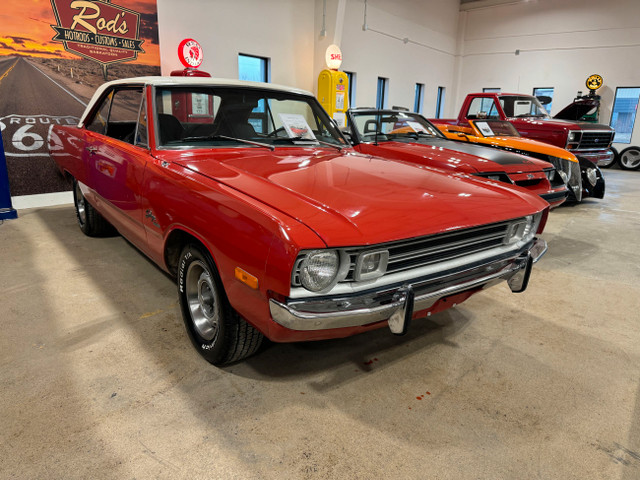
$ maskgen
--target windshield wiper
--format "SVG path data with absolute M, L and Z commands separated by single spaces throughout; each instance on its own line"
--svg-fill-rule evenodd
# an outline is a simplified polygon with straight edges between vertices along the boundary
M 267 144 L 229 136 L 224 135 L 212 134 L 213 135 L 199 136 L 188 137 L 181 139 L 184 141 L 196 141 L 219 140 L 229 140 L 256 146 L 258 146 L 270 149 L 272 152 L 276 148 L 272 145 Z
M 323 145 L 335 148 L 340 152 L 347 146 L 342 146 L 323 141 L 316 139 L 309 138 L 305 138 L 301 136 L 296 136 L 294 137 L 283 137 L 275 139 L 274 141 L 291 141 L 314 142 Z
M 422 136 L 423 137 L 433 138 L 435 136 L 434 135 L 424 132 L 417 132 L 413 131 L 415 132 L 406 132 L 394 134 L 387 134 L 388 136 L 399 137 L 409 137 L 413 138 L 418 139 Z

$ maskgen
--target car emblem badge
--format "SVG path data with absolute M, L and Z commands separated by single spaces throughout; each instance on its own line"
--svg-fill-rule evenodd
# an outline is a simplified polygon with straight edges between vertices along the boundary
M 529 179 L 533 179 L 534 177 L 534 175 L 532 174 L 528 174 L 527 177 Z

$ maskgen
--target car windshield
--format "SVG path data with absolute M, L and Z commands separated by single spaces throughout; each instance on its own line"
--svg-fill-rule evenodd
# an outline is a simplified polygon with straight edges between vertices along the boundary
M 361 112 L 353 111 L 349 113 L 352 121 L 352 127 L 355 131 L 360 142 L 371 142 L 398 141 L 413 142 L 427 139 L 438 138 L 442 138 L 442 136 L 435 126 L 419 114 L 399 111 L 379 111 Z
M 524 95 L 520 96 L 514 95 L 503 95 L 498 98 L 506 116 L 511 118 L 524 117 L 550 118 L 547 112 L 537 98 L 533 96 Z
M 255 88 L 203 86 L 156 87 L 155 99 L 157 147 L 170 148 L 236 147 L 254 148 L 258 147 L 315 146 L 341 148 L 348 146 L 338 129 L 315 99 L 306 95 Z
M 485 137 L 505 136 L 514 137 L 520 137 L 519 133 L 511 123 L 507 121 L 497 120 L 470 120 L 470 122 L 476 129 L 480 136 Z

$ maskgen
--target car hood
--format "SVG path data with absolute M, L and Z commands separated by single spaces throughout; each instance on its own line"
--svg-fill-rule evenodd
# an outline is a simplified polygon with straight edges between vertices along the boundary
M 588 122 L 574 121 L 558 119 L 523 118 L 510 118 L 509 120 L 515 125 L 526 125 L 534 129 L 550 130 L 555 129 L 568 131 L 569 130 L 613 130 L 610 126 L 603 124 L 596 124 Z
M 552 166 L 547 162 L 518 154 L 484 146 L 437 138 L 423 140 L 423 143 L 381 142 L 376 146 L 369 143 L 364 151 L 369 154 L 378 155 L 388 158 L 415 162 L 423 165 L 469 173 L 498 172 L 516 173 L 521 172 L 536 172 Z
M 511 219 L 542 210 L 547 203 L 534 195 L 493 182 L 446 174 L 430 169 L 353 153 L 344 154 L 328 153 L 326 149 L 278 148 L 275 152 L 265 152 L 261 149 L 237 149 L 217 150 L 214 157 L 210 152 L 190 152 L 189 157 L 167 154 L 163 158 L 208 178 L 227 185 L 272 207 L 308 226 L 329 246 L 341 246 L 375 244 Z
M 572 162 L 577 162 L 575 155 L 564 149 L 533 139 L 521 137 L 503 137 L 499 136 L 493 137 L 483 137 L 469 136 L 471 142 L 478 142 L 479 144 L 491 146 L 499 148 L 504 148 L 547 155 L 565 159 Z

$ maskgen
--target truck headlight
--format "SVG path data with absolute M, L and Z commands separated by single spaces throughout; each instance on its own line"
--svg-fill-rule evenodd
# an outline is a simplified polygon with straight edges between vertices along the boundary
M 567 138 L 567 140 L 566 149 L 571 150 L 571 149 L 575 149 L 579 147 L 582 135 L 582 131 L 569 131 Z
M 300 281 L 303 287 L 314 292 L 318 292 L 327 289 L 333 285 L 339 271 L 340 263 L 340 256 L 337 250 L 312 250 L 307 253 L 300 266 Z

